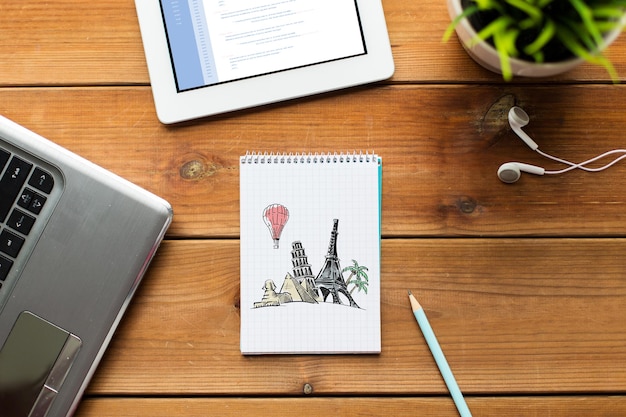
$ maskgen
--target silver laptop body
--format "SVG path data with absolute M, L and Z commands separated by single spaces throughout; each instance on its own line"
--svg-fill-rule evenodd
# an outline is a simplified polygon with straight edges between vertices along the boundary
M 69 416 L 73 413 L 150 261 L 163 238 L 172 218 L 172 209 L 166 201 L 85 160 L 5 118 L 0 118 L 0 417 L 53 416 Z

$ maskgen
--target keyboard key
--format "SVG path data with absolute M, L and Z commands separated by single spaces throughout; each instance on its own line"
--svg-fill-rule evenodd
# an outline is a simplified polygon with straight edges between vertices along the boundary
M 0 234 L 0 251 L 14 258 L 16 258 L 24 243 L 24 238 L 14 234 L 15 233 L 10 232 L 5 229 Z
M 11 160 L 4 174 L 0 180 L 0 222 L 4 222 L 26 179 L 33 165 L 23 160 L 18 157 L 14 156 Z
M 0 173 L 1 173 L 3 168 L 4 168 L 10 157 L 10 153 L 2 149 L 0 149 Z
M 28 235 L 35 221 L 35 218 L 15 208 L 11 214 L 6 224 L 8 226 L 14 230 L 19 232 L 24 235 Z
M 39 214 L 41 211 L 47 199 L 47 198 L 33 191 L 26 187 L 18 199 L 18 205 L 23 208 L 34 214 Z
M 13 264 L 13 261 L 5 257 L 0 255 L 0 286 L 2 283 L 2 281 L 4 281 L 8 275 L 9 272 Z
M 28 183 L 30 185 L 47 194 L 50 193 L 54 185 L 54 180 L 52 175 L 40 168 L 36 167 Z

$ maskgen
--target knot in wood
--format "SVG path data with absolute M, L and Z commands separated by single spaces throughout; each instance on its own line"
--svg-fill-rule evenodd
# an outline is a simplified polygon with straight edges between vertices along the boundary
M 457 202 L 457 206 L 462 213 L 467 214 L 471 214 L 475 211 L 477 204 L 477 203 L 474 199 L 467 197 L 460 197 Z
M 199 180 L 207 176 L 213 175 L 217 170 L 217 166 L 212 163 L 208 163 L 201 158 L 193 159 L 183 164 L 180 170 L 180 174 L 183 179 L 190 180 Z
M 206 169 L 205 164 L 202 162 L 197 160 L 193 160 L 187 162 L 181 167 L 180 172 L 181 177 L 185 179 L 191 180 L 198 179 L 202 177 Z

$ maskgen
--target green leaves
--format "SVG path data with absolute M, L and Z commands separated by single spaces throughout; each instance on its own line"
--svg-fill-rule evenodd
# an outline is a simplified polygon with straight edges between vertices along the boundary
M 350 272 L 350 275 L 346 281 L 346 286 L 351 284 L 353 285 L 350 291 L 351 295 L 356 288 L 358 291 L 362 291 L 367 295 L 367 287 L 369 284 L 369 278 L 367 273 L 368 269 L 365 265 L 360 265 L 357 261 L 353 259 L 353 264 L 344 268 L 343 268 L 342 272 Z
M 481 42 L 491 42 L 499 54 L 503 79 L 508 80 L 512 79 L 510 58 L 519 58 L 541 63 L 550 58 L 549 51 L 559 47 L 570 52 L 574 56 L 582 58 L 592 63 L 604 66 L 614 81 L 618 80 L 615 70 L 609 60 L 600 53 L 605 46 L 604 35 L 622 26 L 626 9 L 626 0 L 470 0 L 470 4 L 461 15 L 454 19 L 444 34 L 443 40 L 447 41 L 460 21 L 477 13 L 493 17 L 490 22 L 481 28 L 477 28 L 477 34 L 471 45 Z
M 454 32 L 457 25 L 465 18 L 470 16 L 479 11 L 479 9 L 475 4 L 464 9 L 463 13 L 456 17 L 448 27 L 444 33 L 443 37 L 443 41 L 446 43 Z

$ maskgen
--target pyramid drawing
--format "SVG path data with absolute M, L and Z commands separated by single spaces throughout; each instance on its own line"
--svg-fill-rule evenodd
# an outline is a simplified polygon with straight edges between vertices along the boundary
M 280 291 L 281 293 L 285 292 L 291 294 L 293 301 L 299 301 L 311 303 L 315 303 L 319 302 L 314 298 L 314 293 L 309 291 L 301 284 L 292 275 L 288 273 L 284 281 Z

